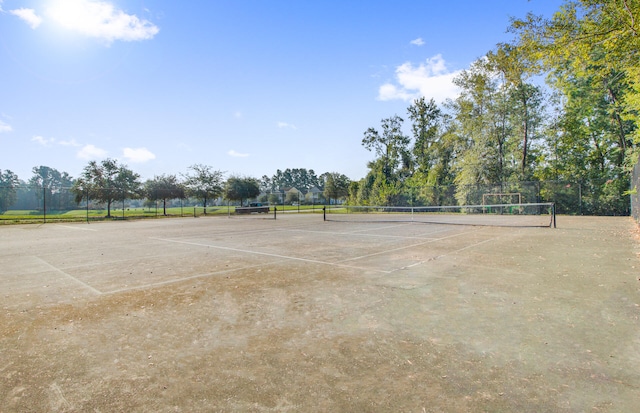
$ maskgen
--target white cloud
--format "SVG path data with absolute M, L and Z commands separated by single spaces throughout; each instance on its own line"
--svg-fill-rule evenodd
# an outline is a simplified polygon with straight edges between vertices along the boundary
M 285 129 L 292 129 L 294 130 L 298 128 L 293 124 L 290 124 L 286 122 L 277 122 L 277 124 L 278 128 Z
M 97 147 L 92 144 L 88 144 L 83 147 L 77 153 L 77 157 L 81 159 L 91 160 L 96 159 L 100 159 L 106 157 L 108 152 L 105 150 Z
M 121 10 L 115 8 L 112 3 L 105 1 L 81 0 L 55 0 L 46 10 L 46 16 L 50 18 L 66 29 L 77 32 L 83 35 L 103 40 L 109 44 L 116 40 L 127 41 L 134 41 L 151 39 L 159 32 L 159 28 L 149 21 L 139 18 L 135 15 L 128 14 Z
M 68 141 L 58 141 L 57 143 L 62 146 L 69 146 L 76 147 L 81 146 L 80 144 L 75 141 L 75 139 L 72 139 Z
M 82 146 L 73 139 L 67 141 L 63 140 L 57 140 L 54 138 L 46 138 L 40 135 L 36 135 L 30 140 L 46 147 L 49 147 L 55 144 L 56 145 L 72 147 L 77 147 Z M 86 145 L 90 147 L 93 145 Z
M 18 9 L 10 10 L 8 12 L 18 17 L 27 23 L 32 29 L 36 29 L 43 21 L 41 17 L 36 14 L 35 10 L 27 8 L 22 8 Z
M 461 71 L 448 71 L 446 64 L 440 53 L 415 67 L 409 62 L 403 64 L 397 67 L 395 73 L 396 78 L 394 83 L 387 83 L 379 87 L 378 99 L 385 101 L 398 99 L 408 101 L 421 97 L 432 98 L 438 102 L 442 102 L 449 98 L 453 98 L 457 97 L 459 93 L 457 88 L 453 83 L 453 78 L 458 75 Z
M 424 45 L 425 43 L 423 39 L 422 38 L 418 38 L 411 41 L 410 42 L 411 45 L 420 46 Z
M 388 83 L 381 86 L 380 85 L 378 99 L 383 101 L 392 100 L 400 100 L 409 101 L 416 98 L 416 93 L 411 93 L 390 83 Z
M 156 155 L 154 154 L 146 148 L 123 148 L 123 157 L 130 162 L 137 163 L 143 163 L 155 159 Z
M 47 147 L 51 146 L 55 141 L 55 139 L 53 138 L 45 138 L 41 136 L 34 136 L 31 140 L 31 141 L 36 142 L 41 145 Z
M 14 129 L 9 125 L 7 124 L 2 121 L 0 121 L 0 133 L 5 133 L 10 132 Z
M 228 155 L 234 157 L 249 157 L 250 155 L 246 153 L 242 153 L 236 152 L 236 151 L 232 149 L 233 150 L 228 151 Z

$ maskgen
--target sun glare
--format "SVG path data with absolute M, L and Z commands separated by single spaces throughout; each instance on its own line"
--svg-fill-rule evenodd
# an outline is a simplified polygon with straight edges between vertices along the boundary
M 56 22 L 63 27 L 67 29 L 72 29 L 76 30 L 85 27 L 89 24 L 91 24 L 91 14 L 89 10 L 87 10 L 90 6 L 85 1 L 79 0 L 59 0 L 52 2 L 47 11 L 49 16 Z
M 47 16 L 60 27 L 83 35 L 88 37 L 101 39 L 109 43 L 117 40 L 126 41 L 135 41 L 151 39 L 158 33 L 159 28 L 152 23 L 133 14 L 129 14 L 122 10 L 118 9 L 109 1 L 71 0 L 53 0 L 49 5 L 46 12 Z

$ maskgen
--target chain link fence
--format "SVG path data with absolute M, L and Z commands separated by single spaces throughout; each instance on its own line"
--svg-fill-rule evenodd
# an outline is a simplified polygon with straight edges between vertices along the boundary
M 640 158 L 633 169 L 632 176 L 631 188 L 630 192 L 631 202 L 631 213 L 635 220 L 640 224 L 640 167 Z
M 227 205 L 212 205 L 209 201 L 207 208 L 203 206 L 202 200 L 191 198 L 169 198 L 169 191 L 157 190 L 151 197 L 143 197 L 133 196 L 124 191 L 106 188 L 92 191 L 93 195 L 75 191 L 70 188 L 46 188 L 29 185 L 18 185 L 14 187 L 0 186 L 0 223 L 39 222 L 91 221 L 196 216 L 219 213 L 227 213 Z
M 230 213 L 228 203 L 220 199 L 207 202 L 206 209 L 201 199 L 189 198 L 170 198 L 170 192 L 159 189 L 148 197 L 133 196 L 116 189 L 104 188 L 96 193 L 95 188 L 92 196 L 74 191 L 70 188 L 46 188 L 23 184 L 12 187 L 0 187 L 0 223 L 67 221 L 87 221 L 195 216 Z M 532 203 L 555 202 L 557 214 L 586 215 L 632 215 L 640 221 L 640 203 L 636 189 L 640 188 L 640 164 L 634 168 L 631 195 L 620 195 L 620 191 L 613 188 L 607 191 L 607 185 L 592 185 L 574 182 L 536 181 L 467 186 L 463 187 L 449 186 L 429 186 L 409 188 L 393 196 L 392 206 L 430 206 Z
M 411 206 L 415 207 L 426 206 L 481 205 L 499 204 L 544 203 L 552 202 L 556 204 L 556 210 L 558 214 L 580 215 L 593 215 L 626 216 L 630 215 L 630 204 L 629 195 L 620 195 L 620 190 L 608 182 L 603 185 L 593 185 L 576 182 L 536 181 L 529 182 L 510 182 L 497 184 L 461 186 L 429 186 L 409 188 L 389 197 L 388 206 Z

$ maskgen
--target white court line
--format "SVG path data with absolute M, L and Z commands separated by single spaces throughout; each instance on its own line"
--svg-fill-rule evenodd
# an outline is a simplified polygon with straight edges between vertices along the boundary
M 339 267 L 372 271 L 388 274 L 390 271 L 379 270 L 342 264 L 310 259 L 295 257 L 256 251 L 233 248 L 200 243 L 151 237 L 151 239 L 174 243 L 178 243 L 183 244 L 209 248 L 224 250 L 251 254 L 296 261 Z
M 392 225 L 384 225 L 386 226 L 368 228 L 359 230 L 351 231 L 353 233 L 367 232 L 381 230 L 392 228 L 402 227 L 407 226 L 412 224 L 410 223 L 405 222 L 405 223 L 396 224 Z M 357 222 L 359 221 L 354 221 Z
M 432 261 L 451 255 L 458 253 L 467 249 L 473 248 L 482 244 L 495 240 L 497 238 L 489 238 L 491 239 L 484 240 L 474 244 L 458 249 L 446 254 L 442 254 L 431 258 L 428 260 L 415 263 L 408 266 L 393 270 L 390 272 L 395 272 L 403 269 L 412 268 L 425 263 L 426 262 Z
M 336 263 L 358 260 L 388 253 L 416 247 L 443 240 L 463 235 L 467 235 L 468 233 L 477 231 L 472 231 L 459 233 L 444 237 L 432 239 L 419 243 L 387 250 L 369 254 L 363 255 L 358 257 L 354 257 L 339 261 Z M 396 271 L 395 269 L 390 272 Z
M 265 264 L 258 264 L 250 266 L 232 269 L 227 269 L 222 271 L 200 274 L 174 279 L 136 286 L 128 287 L 105 292 L 104 294 L 115 294 L 119 293 L 124 292 L 168 285 L 182 282 L 194 279 L 202 278 L 219 275 L 240 271 L 252 268 L 261 267 Z
M 338 235 L 345 236 L 364 237 L 385 238 L 408 239 L 423 239 L 435 240 L 439 239 L 428 235 L 436 234 L 440 232 L 446 232 L 450 230 L 440 230 L 425 234 L 422 236 L 409 236 L 395 235 L 373 234 L 367 234 L 359 233 L 363 231 L 338 232 L 334 231 L 324 231 L 312 230 L 296 229 L 292 230 L 284 229 L 277 229 L 277 231 L 282 232 L 301 232 L 318 234 L 327 235 Z
M 56 227 L 78 230 L 91 231 L 97 232 L 97 230 L 96 229 L 88 228 L 77 226 L 73 226 L 57 224 Z
M 102 292 L 80 280 L 65 272 L 49 263 L 40 257 L 34 256 L 35 258 L 46 265 L 50 268 L 58 273 L 63 275 L 79 284 L 80 284 L 86 288 L 99 295 L 102 295 Z

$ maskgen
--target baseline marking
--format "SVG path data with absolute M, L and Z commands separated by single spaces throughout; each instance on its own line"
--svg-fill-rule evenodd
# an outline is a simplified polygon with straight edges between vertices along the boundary
M 287 256 L 275 254 L 227 247 L 213 245 L 200 243 L 159 238 L 150 238 L 157 240 L 174 243 L 178 243 L 183 244 L 223 250 L 259 255 L 288 260 L 298 261 L 316 264 L 363 270 L 364 270 L 388 274 L 392 271 L 379 270 L 348 265 L 344 265 L 339 263 L 335 263 L 303 258 Z
M 95 293 L 95 294 L 102 295 L 103 293 L 95 288 L 71 275 L 54 266 L 38 256 L 33 256 L 38 260 L 56 272 L 63 275 L 79 284 Z

